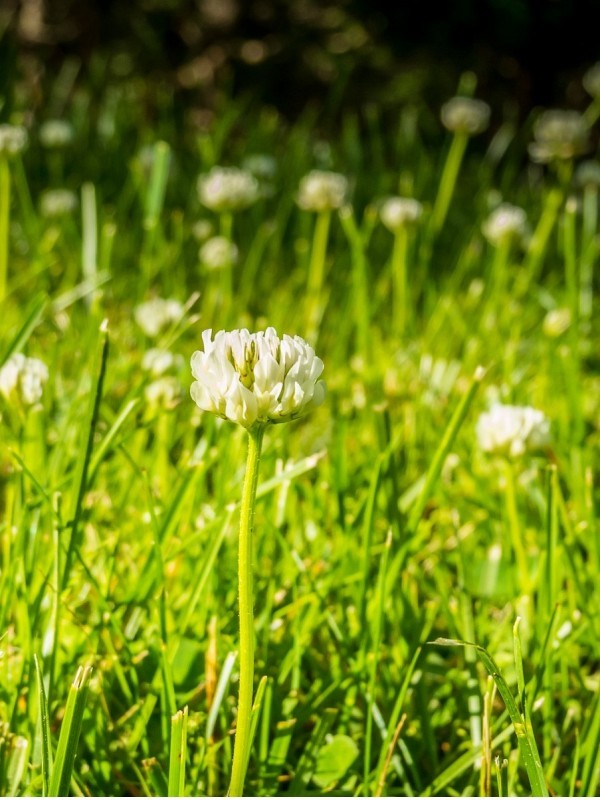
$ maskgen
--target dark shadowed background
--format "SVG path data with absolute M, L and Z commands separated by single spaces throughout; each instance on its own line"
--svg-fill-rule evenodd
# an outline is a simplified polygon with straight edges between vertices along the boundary
M 510 103 L 521 116 L 537 105 L 579 105 L 582 90 L 579 79 L 584 68 L 600 58 L 598 31 L 599 3 L 595 0 L 499 0 L 414 1 L 350 0 L 323 3 L 316 0 L 179 0 L 0 0 L 0 94 L 11 84 L 13 75 L 38 83 L 40 98 L 53 77 L 66 68 L 96 85 L 137 75 L 173 94 L 174 101 L 212 107 L 220 93 L 248 94 L 278 108 L 284 115 L 295 116 L 309 103 L 320 105 L 326 117 L 342 109 L 376 102 L 385 106 L 419 98 L 435 104 L 454 92 L 462 70 L 473 70 L 479 77 L 478 92 L 494 103 Z M 12 101 L 8 96 L 0 113 L 4 117 Z

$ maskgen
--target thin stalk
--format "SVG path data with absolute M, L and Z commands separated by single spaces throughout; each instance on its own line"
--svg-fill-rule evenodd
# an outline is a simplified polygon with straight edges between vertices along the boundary
M 238 709 L 231 779 L 228 796 L 242 797 L 251 740 L 251 726 L 253 691 L 254 665 L 253 575 L 252 570 L 253 542 L 253 527 L 260 456 L 264 431 L 264 425 L 257 425 L 249 430 L 247 461 L 241 500 L 238 563 L 239 612 L 240 618 L 240 671 Z
M 391 264 L 393 288 L 393 301 L 394 317 L 392 327 L 401 338 L 406 331 L 408 311 L 407 288 L 407 265 L 408 243 L 408 230 L 403 226 L 396 231 L 394 241 Z
M 512 463 L 507 460 L 504 464 L 505 492 L 506 513 L 511 545 L 515 558 L 516 563 L 520 576 L 520 585 L 523 590 L 523 594 L 530 594 L 531 586 L 527 556 L 523 543 L 516 497 L 516 486 L 515 475 Z
M 444 166 L 432 215 L 431 222 L 433 232 L 438 233 L 443 227 L 454 191 L 456 183 L 468 141 L 468 136 L 463 133 L 454 133 Z
M 315 340 L 320 318 L 322 285 L 324 279 L 325 265 L 331 218 L 331 211 L 323 211 L 318 214 L 315 225 L 307 283 L 307 329 L 309 333 L 308 340 Z
M 593 276 L 594 264 L 597 253 L 594 244 L 598 223 L 598 189 L 595 185 L 585 186 L 583 197 L 583 218 L 580 269 L 580 287 L 579 316 L 581 321 L 587 328 L 592 321 L 593 298 Z
M 9 164 L 7 158 L 0 156 L 0 302 L 3 302 L 6 296 L 7 289 L 8 269 L 8 253 L 10 218 L 10 203 L 11 185 Z
M 563 192 L 557 188 L 553 188 L 546 194 L 545 201 L 541 216 L 530 241 L 523 267 L 522 273 L 521 290 L 520 294 L 525 294 L 532 283 L 539 278 L 539 275 L 550 237 L 555 224 L 559 209 L 563 199 Z

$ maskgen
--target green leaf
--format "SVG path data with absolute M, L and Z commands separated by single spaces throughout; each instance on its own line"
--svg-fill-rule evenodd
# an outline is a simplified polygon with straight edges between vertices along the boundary
M 321 788 L 327 787 L 343 778 L 358 756 L 358 747 L 350 737 L 345 735 L 335 735 L 320 750 L 317 758 L 315 770 L 311 780 Z

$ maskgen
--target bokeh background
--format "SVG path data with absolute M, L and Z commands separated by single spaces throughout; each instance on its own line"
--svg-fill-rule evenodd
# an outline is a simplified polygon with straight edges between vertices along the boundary
M 5 117 L 10 110 L 15 76 L 35 89 L 31 96 L 32 110 L 44 103 L 44 96 L 59 73 L 72 82 L 85 77 L 101 94 L 110 83 L 138 78 L 144 82 L 149 116 L 167 104 L 184 120 L 201 127 L 222 96 L 243 95 L 276 108 L 284 116 L 292 118 L 311 104 L 319 109 L 319 124 L 325 126 L 334 121 L 340 110 L 376 103 L 382 108 L 420 99 L 435 106 L 455 92 L 461 72 L 468 69 L 477 73 L 481 95 L 497 107 L 499 103 L 521 118 L 537 105 L 581 105 L 581 71 L 600 57 L 597 31 L 600 8 L 595 0 L 430 0 L 426 2 L 386 2 L 379 0 L 131 0 L 0 0 L 0 95 L 5 97 L 0 116 Z

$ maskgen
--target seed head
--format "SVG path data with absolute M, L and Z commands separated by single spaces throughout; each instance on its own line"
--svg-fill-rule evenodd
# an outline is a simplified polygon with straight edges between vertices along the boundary
M 273 327 L 252 334 L 245 329 L 228 332 L 220 331 L 213 338 L 211 329 L 202 333 L 204 351 L 196 351 L 191 358 L 192 374 L 196 380 L 191 387 L 191 396 L 199 408 L 249 428 L 256 424 L 285 422 L 299 417 L 323 402 L 326 389 L 320 377 L 324 364 L 315 354 L 313 348 L 300 337 L 284 335 L 280 338 Z

